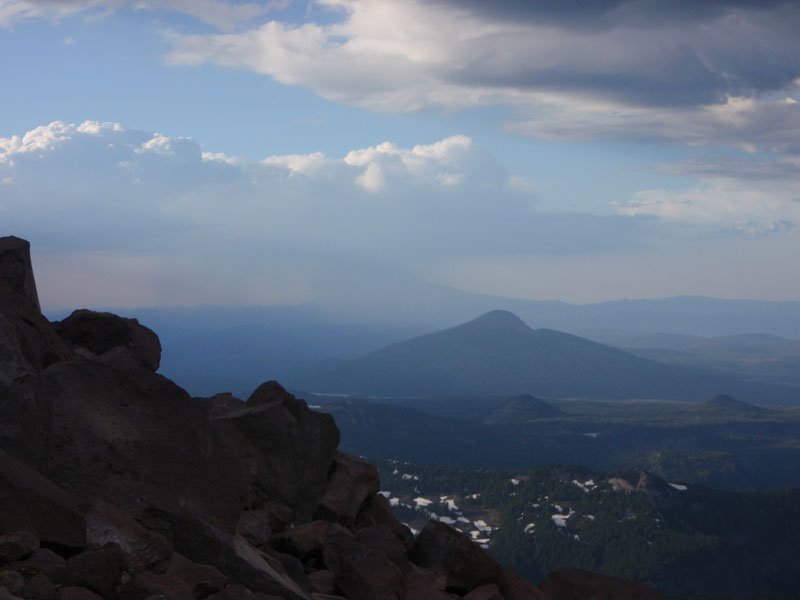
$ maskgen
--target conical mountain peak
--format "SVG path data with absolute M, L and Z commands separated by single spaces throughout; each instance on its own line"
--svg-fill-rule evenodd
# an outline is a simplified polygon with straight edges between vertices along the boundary
M 465 325 L 474 325 L 503 326 L 511 326 L 528 329 L 530 329 L 525 322 L 512 312 L 497 309 L 488 312 L 478 317 Z

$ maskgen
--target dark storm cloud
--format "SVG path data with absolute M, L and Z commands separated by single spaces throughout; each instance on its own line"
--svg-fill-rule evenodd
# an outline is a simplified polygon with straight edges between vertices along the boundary
M 496 45 L 447 75 L 450 81 L 463 85 L 502 87 L 553 92 L 580 93 L 639 106 L 684 106 L 722 103 L 728 96 L 749 97 L 787 88 L 800 76 L 800 4 L 775 2 L 699 2 L 631 1 L 565 3 L 561 2 L 495 2 L 434 0 L 437 5 L 455 10 L 466 9 L 479 19 L 513 28 L 530 27 L 530 44 L 523 43 L 512 33 L 507 37 L 509 45 L 524 51 L 515 57 L 512 50 Z
M 779 8 L 797 10 L 798 3 L 779 0 L 700 0 L 696 1 L 676 0 L 577 0 L 570 2 L 559 0 L 426 0 L 429 5 L 468 10 L 485 19 L 507 22 L 543 25 L 553 25 L 570 29 L 602 29 L 623 26 L 646 27 L 662 27 L 666 25 L 700 23 L 719 18 L 734 10 L 753 10 L 762 11 Z

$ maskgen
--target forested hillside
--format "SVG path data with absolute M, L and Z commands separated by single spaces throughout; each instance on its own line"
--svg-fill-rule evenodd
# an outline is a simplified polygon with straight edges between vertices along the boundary
M 439 519 L 467 532 L 496 556 L 536 582 L 559 564 L 594 570 L 647 583 L 674 600 L 778 598 L 796 598 L 796 582 L 793 573 L 800 572 L 800 490 L 726 492 L 692 484 L 665 481 L 641 470 L 630 470 L 615 474 L 598 474 L 579 467 L 556 466 L 533 469 L 476 469 L 422 465 L 387 460 L 377 461 L 383 489 L 397 517 L 418 529 L 428 518 Z

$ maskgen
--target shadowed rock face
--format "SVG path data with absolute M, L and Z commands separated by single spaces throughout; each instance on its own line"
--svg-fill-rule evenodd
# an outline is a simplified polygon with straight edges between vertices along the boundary
M 34 277 L 30 260 L 29 243 L 16 237 L 2 237 L 0 241 L 0 331 L 0 392 L 17 380 L 34 373 L 51 364 L 75 357 L 67 343 L 55 333 L 49 322 L 41 315 Z
M 212 422 L 230 456 L 243 468 L 257 502 L 272 500 L 291 508 L 293 521 L 307 521 L 313 517 L 326 488 L 340 438 L 340 434 L 331 415 L 311 411 L 303 400 L 299 400 L 272 380 L 263 384 L 255 390 L 244 406 L 214 417 Z
M 81 309 L 55 325 L 40 314 L 27 241 L 0 237 L 0 596 L 69 600 L 170 598 L 174 600 L 261 598 L 305 600 L 328 598 L 417 600 L 442 598 L 555 600 L 513 572 L 501 568 L 493 558 L 457 531 L 437 522 L 430 523 L 415 542 L 410 531 L 393 517 L 385 498 L 378 495 L 378 472 L 364 460 L 337 452 L 340 434 L 331 416 L 315 412 L 274 381 L 262 384 L 244 404 L 228 394 L 199 400 L 157 373 L 161 350 L 157 335 L 134 320 Z M 612 589 L 625 589 L 617 579 Z
M 69 317 L 53 324 L 56 331 L 62 338 L 69 342 L 76 354 L 96 359 L 119 368 L 130 368 L 143 367 L 157 372 L 161 356 L 161 346 L 158 337 L 152 330 L 139 324 L 138 320 L 123 318 L 107 312 L 98 312 L 82 309 L 73 312 Z
M 40 306 L 30 256 L 30 245 L 28 241 L 12 236 L 0 237 L 0 285 L 6 286 L 14 292 L 26 298 L 40 311 Z
M 634 583 L 614 577 L 572 568 L 563 567 L 551 573 L 544 579 L 541 585 L 541 589 L 554 598 L 566 600 L 581 600 L 589 598 L 612 598 L 622 600 L 667 600 L 663 595 L 643 585 Z

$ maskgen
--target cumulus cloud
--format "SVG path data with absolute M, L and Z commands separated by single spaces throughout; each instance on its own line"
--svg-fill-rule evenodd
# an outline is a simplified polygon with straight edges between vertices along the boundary
M 371 289 L 368 302 L 408 302 L 414 292 L 412 275 L 478 292 L 582 301 L 632 296 L 695 293 L 733 295 L 741 271 L 731 272 L 714 292 L 706 273 L 723 271 L 730 256 L 758 251 L 748 259 L 756 266 L 773 257 L 777 268 L 795 255 L 787 250 L 797 243 L 800 204 L 776 193 L 793 188 L 787 183 L 769 193 L 718 177 L 706 180 L 704 186 L 684 192 L 643 191 L 618 206 L 618 216 L 536 211 L 535 183 L 512 177 L 472 139 L 458 135 L 408 148 L 387 141 L 338 156 L 319 154 L 270 156 L 256 163 L 205 150 L 196 140 L 127 129 L 120 124 L 89 121 L 79 124 L 55 122 L 0 141 L 1 207 L 4 229 L 33 241 L 43 298 L 50 298 L 50 310 L 96 303 L 137 305 L 218 303 L 241 304 L 298 302 L 326 298 L 354 309 L 353 289 Z M 763 293 L 778 297 L 787 292 L 766 287 Z
M 0 141 L 0 174 L 4 229 L 32 240 L 58 282 L 67 276 L 54 273 L 85 258 L 97 271 L 97 286 L 113 286 L 102 274 L 118 268 L 139 283 L 144 276 L 154 278 L 149 287 L 137 284 L 128 290 L 143 303 L 165 302 L 189 304 L 239 298 L 239 302 L 275 301 L 283 292 L 264 283 L 271 280 L 285 286 L 284 301 L 293 301 L 316 294 L 320 285 L 346 270 L 408 273 L 431 261 L 474 253 L 493 255 L 513 253 L 556 254 L 624 251 L 641 246 L 649 220 L 626 216 L 552 215 L 536 211 L 532 183 L 513 178 L 469 137 L 457 136 L 409 147 L 387 142 L 334 157 L 318 153 L 269 157 L 257 163 L 207 151 L 195 140 L 127 129 L 119 124 L 91 122 L 80 124 L 56 122 Z M 212 284 L 203 274 L 206 267 L 225 272 L 224 283 Z M 213 291 L 215 285 L 224 285 L 225 293 Z M 109 290 L 109 299 L 122 294 Z

